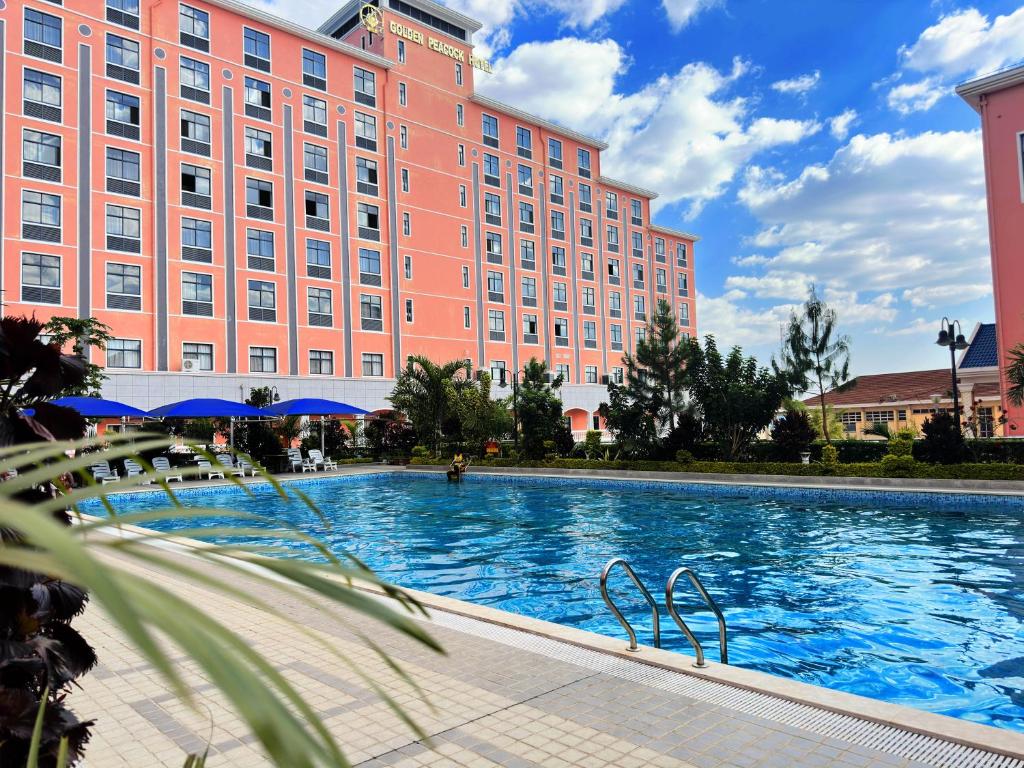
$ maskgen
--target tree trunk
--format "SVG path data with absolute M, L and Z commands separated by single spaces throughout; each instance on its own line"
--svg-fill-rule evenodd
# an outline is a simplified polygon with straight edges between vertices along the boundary
M 821 413 L 823 435 L 827 445 L 831 445 L 830 437 L 827 419 L 827 414 L 825 400 L 825 395 L 819 383 L 819 398 Z

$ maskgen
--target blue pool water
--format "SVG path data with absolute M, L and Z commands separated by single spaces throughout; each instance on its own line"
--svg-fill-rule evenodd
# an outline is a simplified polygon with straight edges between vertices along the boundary
M 355 554 L 386 578 L 398 584 L 609 635 L 625 636 L 600 599 L 597 576 L 608 558 L 624 555 L 658 598 L 669 573 L 680 564 L 694 568 L 727 615 L 731 663 L 824 686 L 1024 732 L 1024 499 L 978 505 L 963 498 L 793 492 L 694 486 L 532 480 L 473 477 L 459 486 L 434 477 L 390 475 L 297 483 L 332 521 L 328 527 L 300 502 L 285 503 L 267 486 L 256 486 L 254 499 L 237 490 L 182 492 L 184 504 L 264 513 L 267 528 L 284 519 L 342 551 Z M 713 660 L 718 655 L 716 624 L 679 583 L 677 602 Z M 645 643 L 650 641 L 650 613 L 620 572 L 613 577 L 613 594 Z M 167 504 L 159 494 L 139 494 L 116 499 L 117 512 L 140 511 Z M 689 652 L 689 647 L 667 616 L 662 619 L 664 646 Z M 169 531 L 195 524 L 175 521 L 153 526 Z M 295 556 L 314 557 L 313 551 L 296 545 Z

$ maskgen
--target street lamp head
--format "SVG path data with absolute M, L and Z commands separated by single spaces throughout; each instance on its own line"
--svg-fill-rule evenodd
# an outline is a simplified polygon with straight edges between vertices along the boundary
M 940 332 L 937 339 L 936 344 L 940 346 L 948 346 L 950 339 L 949 337 L 950 335 L 945 326 Z
M 955 344 L 954 345 L 956 350 L 963 350 L 967 349 L 969 345 L 966 340 L 964 335 L 961 333 L 956 336 Z

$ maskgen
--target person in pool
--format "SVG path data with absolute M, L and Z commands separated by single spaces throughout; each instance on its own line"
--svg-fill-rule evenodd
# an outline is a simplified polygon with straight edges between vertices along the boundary
M 461 452 L 457 452 L 453 458 L 448 473 L 449 478 L 458 480 L 468 467 L 468 463 Z

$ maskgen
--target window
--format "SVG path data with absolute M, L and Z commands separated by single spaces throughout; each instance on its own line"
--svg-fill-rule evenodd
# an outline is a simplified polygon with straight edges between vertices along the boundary
M 840 422 L 846 432 L 853 433 L 857 431 L 857 424 L 861 422 L 862 418 L 861 414 L 858 410 L 857 412 L 841 412 L 839 415 Z
M 457 86 L 463 86 L 463 68 L 461 63 L 457 62 L 455 64 L 455 82 Z
M 403 262 L 403 269 L 404 279 L 411 280 L 413 276 L 412 256 L 405 254 Z
M 567 304 L 567 287 L 565 283 L 555 282 L 552 286 L 552 291 L 553 299 L 556 304 Z
M 471 314 L 470 307 L 464 306 L 463 318 L 464 322 L 464 328 L 468 329 L 471 328 Z
M 270 35 L 246 27 L 243 32 L 244 52 L 244 65 L 268 72 L 270 71 Z
M 485 183 L 495 186 L 499 186 L 500 182 L 499 176 L 500 172 L 499 164 L 499 160 L 497 156 L 486 153 L 483 156 L 484 177 Z
M 504 311 L 491 309 L 488 312 L 488 325 L 489 331 L 493 334 L 504 334 L 505 330 L 505 320 Z
M 489 372 L 492 382 L 501 386 L 505 386 L 507 381 L 506 374 L 506 365 L 505 361 L 491 361 Z
M 684 243 L 677 244 L 676 252 L 677 266 L 684 268 L 687 266 L 687 245 Z
M 688 275 L 685 273 L 681 273 L 677 275 L 677 283 L 679 295 L 684 297 L 688 296 Z
M 560 211 L 552 211 L 551 216 L 551 222 L 552 236 L 558 238 L 564 239 L 565 229 L 565 214 Z
M 398 63 L 402 64 L 406 63 L 406 49 L 405 42 L 399 39 L 397 47 L 397 51 Z
M 180 42 L 184 45 L 204 51 L 209 51 L 209 13 L 183 4 L 179 8 L 179 32 Z
M 529 232 L 533 232 L 534 226 L 534 208 L 532 204 L 524 202 L 519 202 L 519 221 L 521 230 Z
M 468 248 L 468 228 L 466 225 L 462 225 L 460 229 L 461 235 L 461 246 L 464 248 Z
M 362 194 L 377 196 L 379 192 L 378 177 L 378 165 L 376 161 L 360 157 L 355 158 L 356 169 L 357 191 Z
M 665 240 L 659 237 L 654 240 L 655 250 L 655 255 L 659 261 L 664 261 L 666 252 L 665 247 Z
M 470 288 L 470 271 L 468 266 L 463 266 L 461 272 L 462 270 L 462 282 L 464 288 Z
M 598 371 L 597 366 L 591 366 L 589 365 L 585 367 L 585 383 L 590 384 L 598 384 Z
M 25 253 L 22 257 L 22 285 L 21 298 L 22 302 L 53 304 L 59 305 L 61 301 L 61 269 L 59 256 Z
M 212 262 L 212 222 L 185 217 L 182 221 L 181 239 L 182 243 L 182 258 L 186 260 Z
M 645 301 L 645 295 L 636 295 L 634 298 L 634 307 L 635 319 L 642 320 L 646 318 Z
M 111 135 L 138 140 L 140 135 L 140 101 L 138 97 L 113 91 L 107 91 L 105 104 L 106 118 L 106 132 Z
M 383 364 L 383 355 L 376 353 L 362 353 L 362 375 L 367 376 L 381 377 L 384 375 Z
M 532 134 L 530 130 L 521 126 L 517 126 L 516 131 L 516 137 L 517 153 L 521 156 L 528 158 L 532 157 Z
M 136 196 L 140 195 L 140 153 L 109 147 L 106 150 L 106 164 L 107 190 L 111 192 Z
M 371 239 L 379 239 L 379 210 L 378 206 L 362 203 L 357 203 L 357 219 L 360 237 L 368 237 Z
M 660 268 L 656 270 L 656 287 L 659 292 L 665 292 L 667 288 L 666 270 Z
M 108 33 L 106 37 L 106 67 L 107 76 L 135 84 L 139 84 L 140 46 L 138 42 Z
M 275 261 L 274 238 L 274 232 L 254 229 L 249 228 L 247 232 L 246 242 L 247 264 L 249 269 L 274 272 L 276 267 Z
M 562 168 L 562 145 L 561 141 L 549 137 L 548 142 L 548 156 L 549 164 L 553 167 L 558 168 Z
M 631 223 L 636 226 L 639 226 L 643 224 L 642 211 L 642 204 L 640 200 L 633 199 L 631 202 Z
M 487 282 L 487 286 L 489 294 L 498 294 L 499 297 L 503 296 L 504 291 L 503 276 L 502 272 L 492 271 L 488 271 Z M 495 298 L 491 300 L 501 301 L 501 298 Z
M 306 223 L 308 227 L 318 229 L 329 230 L 329 199 L 327 195 L 322 193 L 307 190 L 305 193 L 305 212 L 307 219 Z M 316 219 L 321 220 L 314 222 L 309 220 Z
M 532 195 L 533 185 L 533 177 L 532 168 L 521 164 L 518 167 L 518 183 L 520 187 L 520 192 L 524 194 L 528 194 Z
M 679 321 L 680 325 L 685 326 L 689 326 L 689 305 L 685 303 L 679 305 Z
M 400 106 L 407 106 L 408 103 L 407 98 L 407 86 L 405 82 L 400 82 L 398 92 L 399 98 L 399 102 Z
M 268 160 L 272 158 L 272 138 L 270 132 L 247 126 L 244 130 L 244 139 L 245 153 L 253 158 L 257 160 Z M 262 163 L 249 163 L 249 159 L 247 156 L 247 163 L 256 167 L 263 167 Z M 267 163 L 267 169 L 269 170 L 271 166 Z
M 108 263 L 106 267 L 106 305 L 108 309 L 141 310 L 141 266 L 135 265 Z
M 496 263 L 501 263 L 502 253 L 502 239 L 500 234 L 488 232 L 486 234 L 486 253 L 489 261 Z
M 139 253 L 141 249 L 141 213 L 139 209 L 125 207 L 118 205 L 106 205 L 106 222 L 107 248 L 111 250 Z
M 356 102 L 373 107 L 376 105 L 375 94 L 375 73 L 357 66 L 353 68 L 354 76 L 354 97 Z
M 464 145 L 460 144 L 458 146 L 458 164 L 461 168 L 465 166 L 465 149 Z
M 619 276 L 619 261 L 616 259 L 608 259 L 608 276 L 617 280 Z
M 376 151 L 377 147 L 377 130 L 375 117 L 361 113 L 355 111 L 354 118 L 354 127 L 356 139 L 356 144 L 358 147 L 372 151 Z
M 521 298 L 536 300 L 537 294 L 537 283 L 536 278 L 530 277 L 521 277 Z
M 46 120 L 57 122 L 61 122 L 61 77 L 25 68 L 24 73 L 23 91 L 24 103 L 23 109 L 26 115 Z
M 182 313 L 186 315 L 211 317 L 213 313 L 213 300 L 212 293 L 213 279 L 211 275 L 188 272 L 182 272 Z
M 206 63 L 182 56 L 180 60 L 179 73 L 182 97 L 209 104 L 210 78 L 210 66 Z
M 248 280 L 247 297 L 250 321 L 272 322 L 276 321 L 276 287 L 273 282 L 258 280 Z
M 593 255 L 588 253 L 582 253 L 580 257 L 581 261 L 581 271 L 586 279 L 593 279 L 594 265 Z
M 490 115 L 482 114 L 482 138 L 485 145 L 497 148 L 499 146 L 498 119 Z
M 58 63 L 62 63 L 62 23 L 60 18 L 26 7 L 24 22 L 24 52 L 28 55 Z
M 22 196 L 22 212 L 23 236 L 27 239 L 34 239 L 58 242 L 60 238 L 61 214 L 61 198 L 57 195 L 42 193 L 30 190 L 24 190 Z
M 621 311 L 621 294 L 617 291 L 611 291 L 609 294 L 609 310 L 616 313 Z
M 624 369 L 621 367 L 612 367 L 611 380 L 612 381 L 617 384 L 622 384 L 624 379 Z
M 364 248 L 360 248 L 358 253 L 360 276 L 360 282 L 363 284 L 381 286 L 381 259 L 379 251 Z
M 461 104 L 456 104 L 456 112 L 457 124 L 460 128 L 464 126 L 464 106 Z
M 315 287 L 308 287 L 307 292 L 308 320 L 310 326 L 319 327 L 331 327 L 333 323 L 332 293 L 330 289 Z
M 198 343 L 184 342 L 182 349 L 182 356 L 183 360 L 192 360 L 196 369 L 204 371 L 213 371 L 213 345 L 206 343 Z
M 61 177 L 62 140 L 60 136 L 27 129 L 23 133 L 23 172 L 25 176 L 59 182 Z
M 560 205 L 564 203 L 564 189 L 562 176 L 552 175 L 549 177 L 551 193 L 551 202 Z
M 403 212 L 402 216 L 403 218 L 403 235 L 407 237 L 411 235 L 411 213 L 407 212 Z
M 639 327 L 635 329 L 636 342 L 639 344 L 646 340 L 646 327 Z
M 617 251 L 619 243 L 619 232 L 618 227 L 610 225 L 607 228 L 607 245 Z
M 632 264 L 632 274 L 634 283 L 634 287 L 641 288 L 643 287 L 644 279 L 644 266 L 641 264 Z
M 592 245 L 593 237 L 593 229 L 591 220 L 586 219 L 580 219 L 580 235 L 581 239 L 585 245 Z
M 245 115 L 252 117 L 270 121 L 272 116 L 271 111 L 271 88 L 269 83 L 247 76 L 244 81 Z
M 555 366 L 556 376 L 561 378 L 561 380 L 567 382 L 570 376 L 570 366 L 567 364 L 558 364 Z M 568 418 L 570 417 L 565 417 L 567 426 L 569 425 Z
M 633 256 L 637 258 L 643 258 L 643 235 L 639 232 L 634 232 L 631 236 L 633 252 Z
M 618 197 L 616 192 L 606 191 L 605 197 L 606 211 L 608 215 L 617 218 L 618 212 Z
M 310 350 L 309 355 L 309 371 L 311 375 L 333 375 L 334 371 L 333 358 L 333 352 L 322 350 Z
M 414 314 L 413 299 L 405 299 L 405 319 L 406 323 L 413 323 Z
M 592 212 L 592 191 L 589 185 L 581 183 L 579 186 L 579 203 L 581 211 L 588 212 Z
M 556 318 L 554 322 L 554 332 L 556 339 L 567 340 L 569 331 L 568 328 L 568 320 L 565 318 Z
M 864 415 L 864 420 L 869 423 L 883 423 L 895 421 L 895 415 L 893 411 L 867 411 Z
M 277 349 L 273 347 L 260 347 L 250 347 L 249 363 L 250 373 L 273 373 L 277 372 Z
M 535 245 L 533 241 L 523 240 L 520 244 L 520 256 L 525 268 L 533 269 L 535 260 Z
M 326 58 L 323 54 L 303 48 L 302 61 L 303 83 L 308 86 L 320 89 L 325 91 L 327 84 L 327 79 Z
M 106 343 L 106 365 L 110 368 L 119 368 L 138 369 L 142 368 L 141 357 L 141 340 L 111 339 Z
M 361 326 L 362 330 L 375 331 L 383 331 L 383 322 L 382 301 L 381 297 L 376 295 L 362 294 L 360 298 L 360 306 Z
M 536 343 L 538 331 L 538 316 L 535 314 L 525 314 L 522 316 L 523 326 L 524 342 L 531 342 Z
M 566 252 L 564 247 L 554 246 L 552 249 L 552 265 L 557 269 L 556 274 L 565 274 L 566 260 Z
M 459 201 L 460 207 L 467 208 L 467 187 L 464 185 L 459 185 Z
M 578 170 L 579 175 L 589 179 L 591 172 L 591 158 L 590 151 L 582 148 L 577 148 Z
M 306 239 L 306 253 L 307 275 L 314 278 L 331 279 L 331 250 L 329 242 L 315 239 Z
M 329 182 L 328 165 L 328 151 L 326 147 L 307 143 L 304 143 L 303 156 L 303 163 L 306 180 L 325 184 Z
M 588 308 L 593 309 L 595 306 L 595 290 L 591 287 L 584 287 L 582 290 L 582 299 L 584 308 Z
M 304 130 L 309 133 L 313 133 L 317 135 L 326 136 L 327 132 L 326 126 L 327 122 L 326 109 L 326 102 L 313 96 L 303 95 L 303 108 Z
M 258 179 L 246 178 L 246 192 L 247 214 L 256 218 L 265 218 L 272 219 L 273 193 L 273 186 L 271 182 Z
M 490 224 L 501 225 L 501 201 L 500 196 L 492 193 L 485 193 L 484 198 L 484 206 L 486 221 Z
M 401 182 L 401 189 L 403 193 L 408 193 L 410 190 L 410 173 L 408 168 L 402 168 L 400 176 Z
M 139 0 L 106 0 L 106 4 L 107 10 L 106 17 L 108 21 L 135 29 L 139 29 Z
M 613 349 L 621 350 L 623 338 L 622 333 L 622 326 L 617 324 L 612 324 L 610 327 L 610 336 L 613 347 Z
M 211 120 L 209 116 L 186 110 L 181 110 L 181 126 L 182 150 L 210 156 L 211 131 Z

